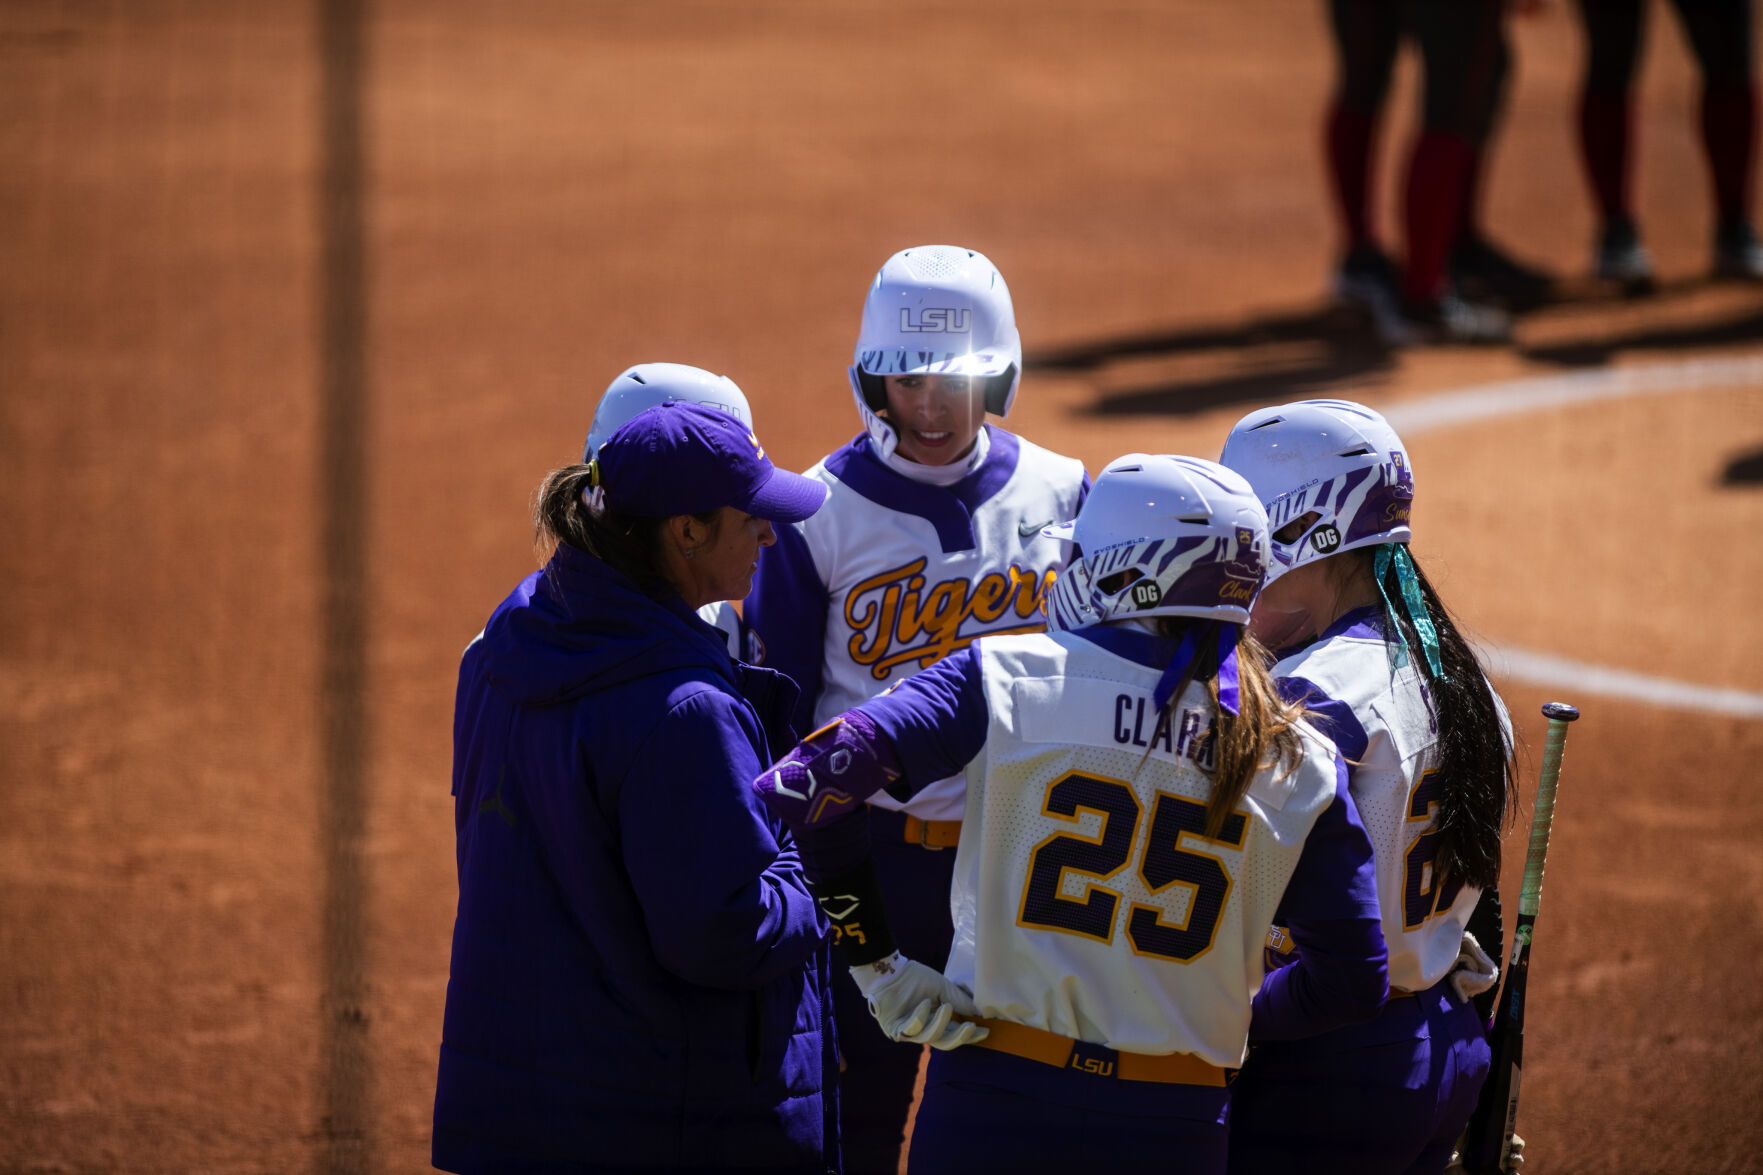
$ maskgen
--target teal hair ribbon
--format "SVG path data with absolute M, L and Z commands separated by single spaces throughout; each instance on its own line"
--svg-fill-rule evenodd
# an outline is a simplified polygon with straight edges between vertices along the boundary
M 1392 657 L 1393 666 L 1400 668 L 1408 663 L 1407 638 L 1396 617 L 1395 606 L 1385 587 L 1386 573 L 1393 564 L 1396 570 L 1402 598 L 1410 621 L 1420 640 L 1426 664 L 1435 680 L 1444 679 L 1436 629 L 1429 617 L 1421 594 L 1413 561 L 1404 544 L 1389 543 L 1378 546 L 1374 561 L 1374 574 L 1390 623 L 1398 642 Z

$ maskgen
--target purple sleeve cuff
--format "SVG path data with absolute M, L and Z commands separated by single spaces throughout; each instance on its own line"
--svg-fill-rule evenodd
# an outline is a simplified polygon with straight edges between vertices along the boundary
M 1253 1002 L 1252 1039 L 1277 1040 L 1309 1036 L 1372 1017 L 1387 998 L 1387 951 L 1377 899 L 1373 851 L 1348 790 L 1345 762 L 1336 756 L 1336 797 L 1313 826 L 1281 903 L 1296 960 L 1268 975 Z
M 899 783 L 889 788 L 889 793 L 902 801 L 927 785 L 962 772 L 984 746 L 989 720 L 976 652 L 970 647 L 954 653 L 862 705 L 857 712 L 867 715 L 898 752 L 902 775 Z

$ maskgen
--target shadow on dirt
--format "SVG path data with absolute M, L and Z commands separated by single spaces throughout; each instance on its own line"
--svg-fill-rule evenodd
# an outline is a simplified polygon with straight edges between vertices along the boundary
M 1337 394 L 1383 380 L 1397 367 L 1398 355 L 1379 340 L 1367 317 L 1347 307 L 1326 303 L 1303 308 L 1272 311 L 1232 323 L 1206 324 L 1113 336 L 1027 353 L 1024 369 L 1095 377 L 1097 395 L 1081 412 L 1091 416 L 1192 415 L 1235 404 L 1249 406 Z M 1763 342 L 1763 285 L 1754 287 L 1757 299 L 1695 321 L 1612 327 L 1595 313 L 1600 307 L 1648 302 L 1662 307 L 1709 289 L 1707 278 L 1670 281 L 1642 294 L 1572 278 L 1557 285 L 1553 299 L 1534 313 L 1563 315 L 1550 324 L 1550 342 L 1517 347 L 1522 358 L 1564 367 L 1600 367 L 1624 352 L 1690 351 Z M 1593 312 L 1576 332 L 1573 318 L 1580 310 Z
M 1763 485 L 1763 447 L 1752 451 L 1740 454 L 1731 459 L 1723 470 L 1719 484 L 1728 487 L 1741 487 Z
M 1031 353 L 1025 357 L 1025 369 L 1079 374 L 1093 372 L 1120 362 L 1201 359 L 1224 360 L 1221 371 L 1109 387 L 1084 411 L 1093 415 L 1188 415 L 1235 403 L 1258 404 L 1324 395 L 1341 383 L 1380 376 L 1394 367 L 1395 355 L 1377 339 L 1364 317 L 1330 304 L 1302 310 L 1270 313 L 1234 323 L 1125 335 Z
M 1520 349 L 1521 356 L 1535 361 L 1573 367 L 1602 366 L 1621 352 L 1691 350 L 1763 342 L 1763 303 L 1705 321 L 1697 322 L 1650 325 L 1542 346 Z

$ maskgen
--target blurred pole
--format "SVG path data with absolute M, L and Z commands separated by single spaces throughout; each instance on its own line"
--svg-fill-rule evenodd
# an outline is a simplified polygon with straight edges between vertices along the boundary
M 366 937 L 367 877 L 363 853 L 366 815 L 366 771 L 370 740 L 367 681 L 368 607 L 367 527 L 369 522 L 366 440 L 369 406 L 366 360 L 367 321 L 362 104 L 366 67 L 365 40 L 366 0 L 318 0 L 321 57 L 320 248 L 319 314 L 321 361 L 320 449 L 322 630 L 320 725 L 324 781 L 320 804 L 320 846 L 323 871 L 320 1114 L 319 1171 L 336 1175 L 369 1175 L 374 1171 Z

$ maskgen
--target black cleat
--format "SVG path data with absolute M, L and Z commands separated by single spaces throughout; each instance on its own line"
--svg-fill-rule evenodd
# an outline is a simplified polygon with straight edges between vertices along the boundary
M 1610 223 L 1602 232 L 1595 252 L 1594 271 L 1597 278 L 1619 284 L 1629 294 L 1650 293 L 1656 285 L 1650 253 L 1640 241 L 1636 227 L 1632 221 L 1627 219 Z
M 1484 237 L 1472 236 L 1461 240 L 1454 248 L 1448 266 L 1453 286 L 1463 297 L 1475 302 L 1495 305 L 1519 312 L 1537 308 L 1550 300 L 1554 289 L 1554 277 L 1540 269 L 1521 263 Z
M 1375 245 L 1362 244 L 1349 251 L 1335 274 L 1333 292 L 1337 302 L 1364 312 L 1379 340 L 1387 347 L 1399 347 L 1407 344 L 1407 331 L 1402 318 L 1399 275 L 1393 260 Z
M 1413 345 L 1496 345 L 1511 342 L 1513 322 L 1511 316 L 1499 307 L 1466 298 L 1452 289 L 1435 300 L 1423 303 L 1407 302 L 1403 308 L 1404 322 L 1409 334 L 1408 342 Z
M 1723 226 L 1716 234 L 1712 270 L 1713 276 L 1717 278 L 1753 281 L 1763 281 L 1763 245 L 1753 227 L 1747 221 Z

